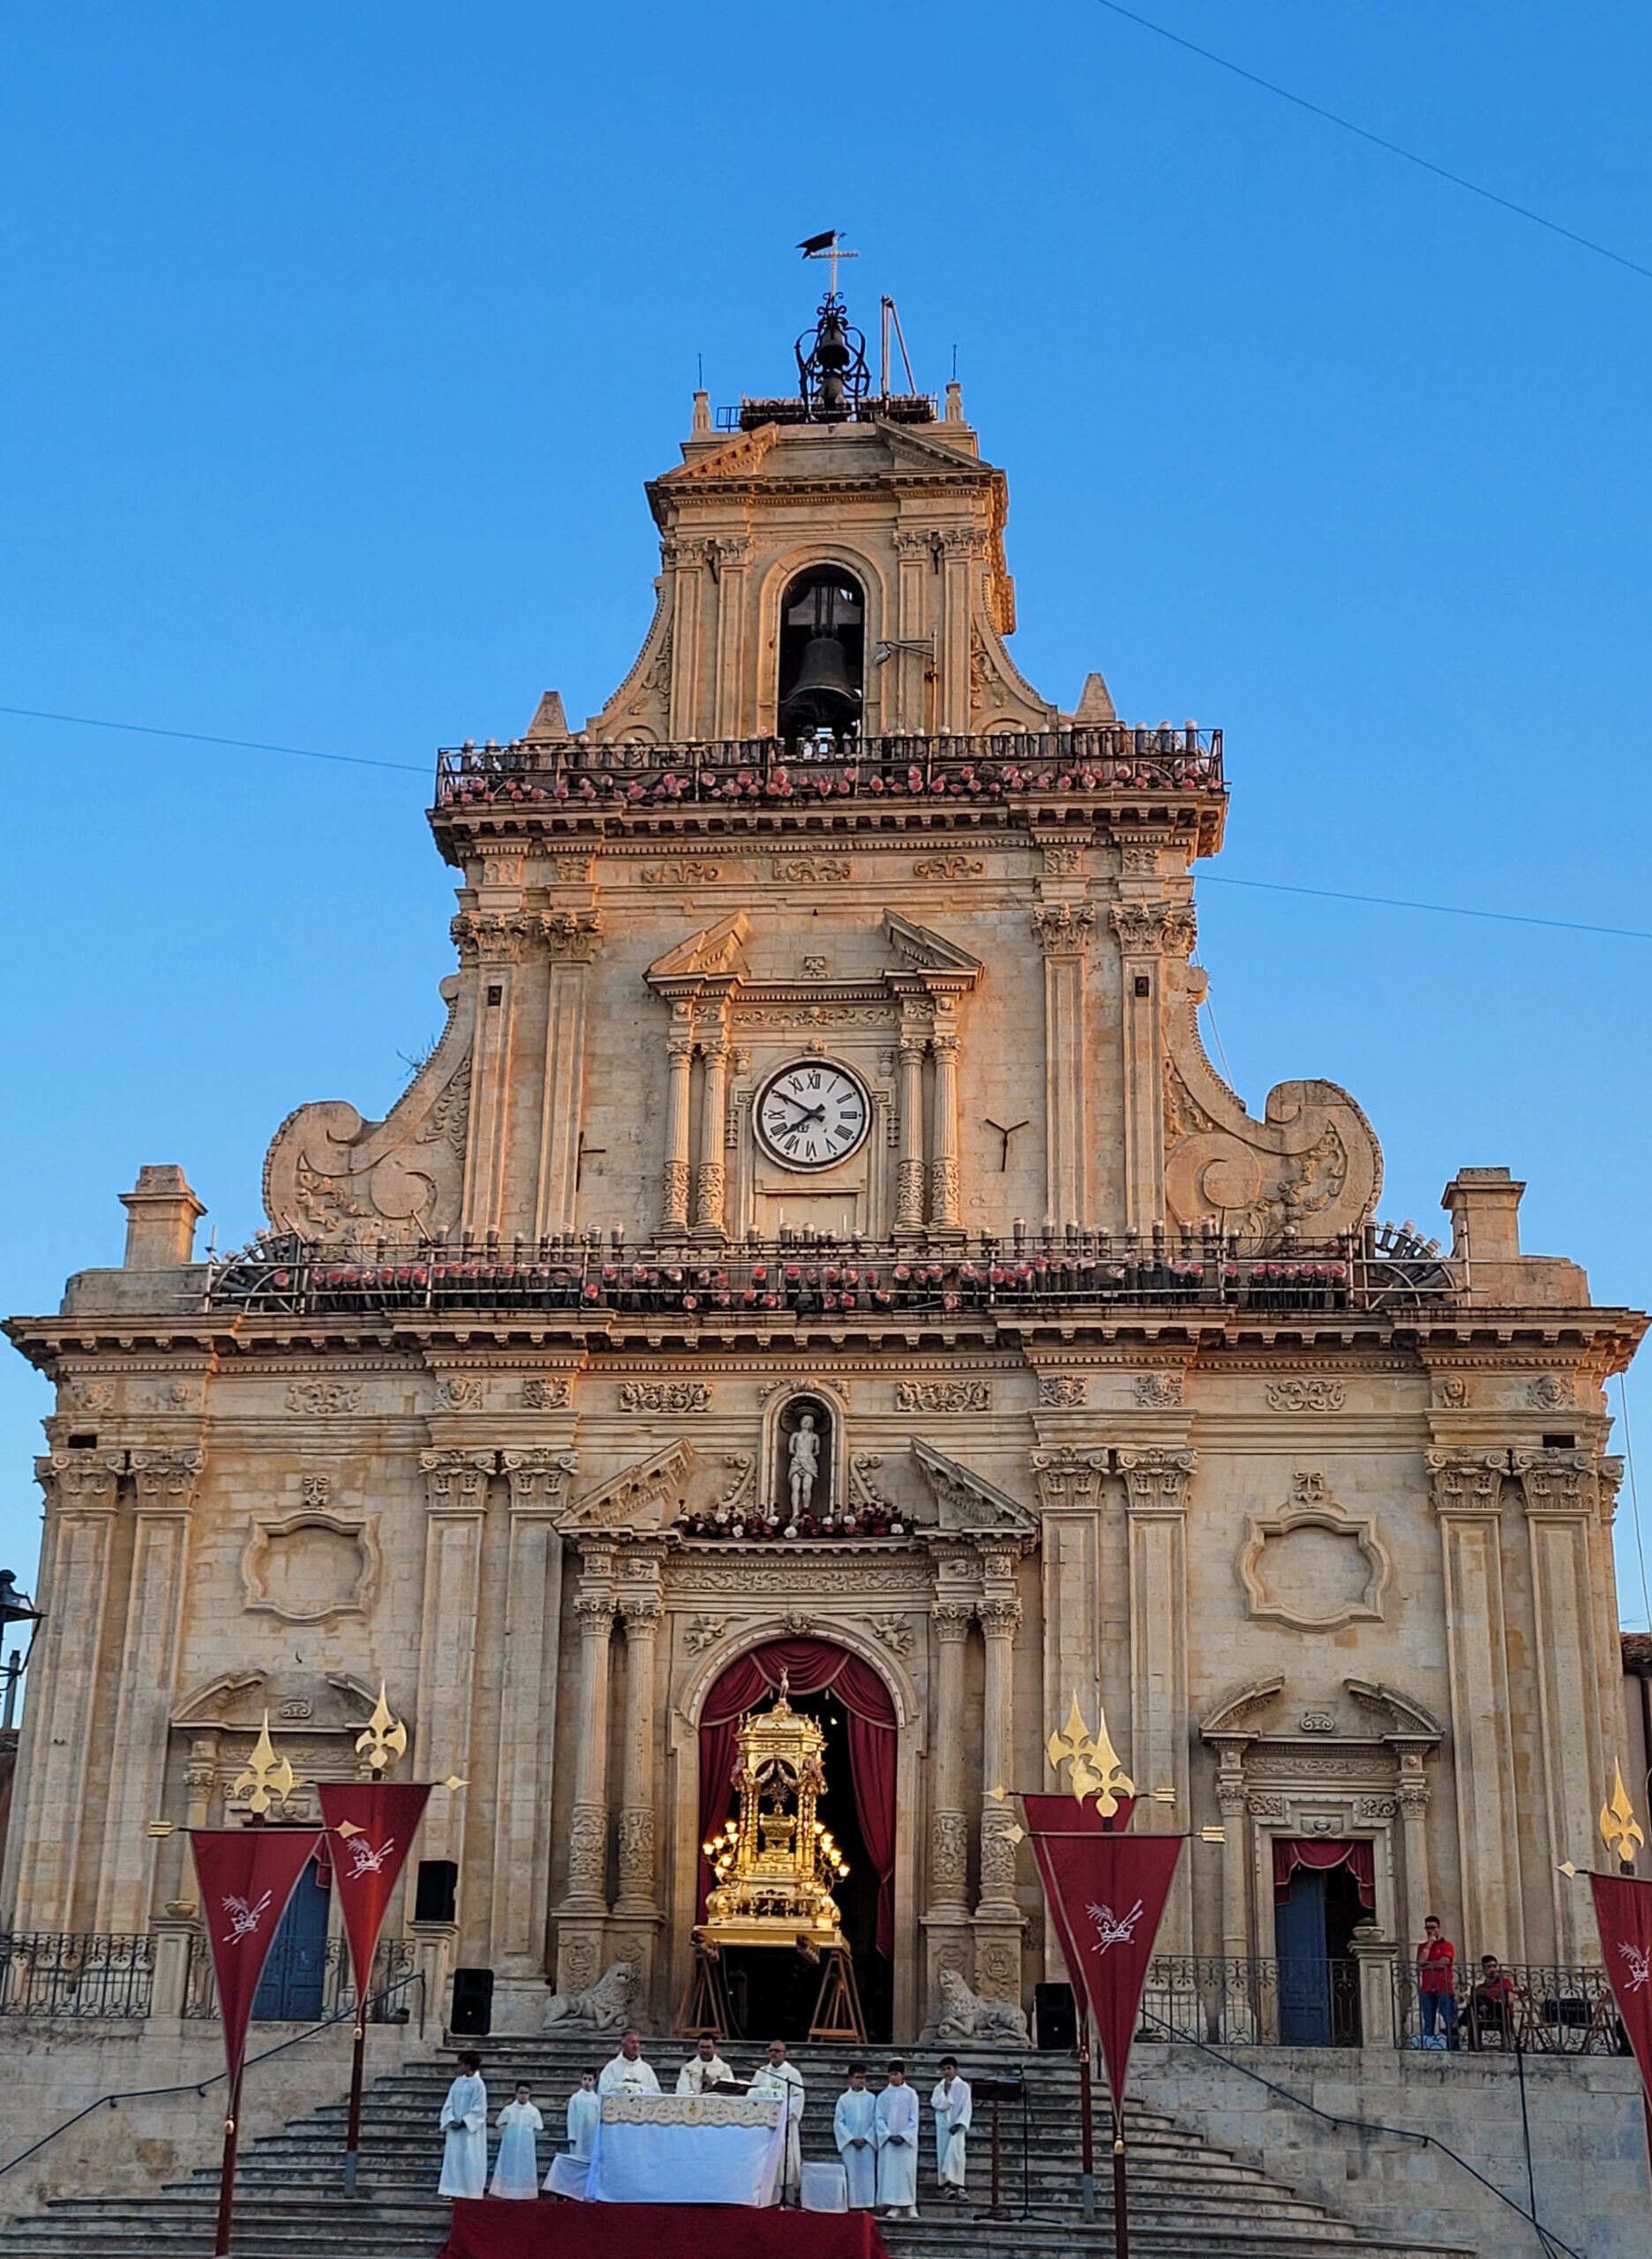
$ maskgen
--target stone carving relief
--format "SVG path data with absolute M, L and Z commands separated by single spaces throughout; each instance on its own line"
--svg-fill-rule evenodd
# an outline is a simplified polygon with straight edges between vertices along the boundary
M 1303 1632 L 1331 1632 L 1357 1621 L 1381 1620 L 1391 1565 L 1377 1535 L 1373 1518 L 1350 1515 L 1333 1498 L 1322 1473 L 1300 1469 L 1293 1478 L 1291 1500 L 1273 1515 L 1249 1518 L 1250 1535 L 1240 1557 L 1239 1570 L 1253 1618 L 1278 1622 Z
M 1533 1408 L 1550 1410 L 1572 1407 L 1573 1400 L 1570 1389 L 1555 1376 L 1544 1376 L 1529 1383 L 1527 1391 L 1527 1400 Z
M 1084 1406 L 1087 1400 L 1087 1383 L 1080 1377 L 1042 1374 L 1039 1376 L 1037 1401 L 1040 1407 L 1065 1407 Z
M 1288 1379 L 1267 1385 L 1266 1399 L 1269 1408 L 1276 1411 L 1325 1413 L 1342 1410 L 1347 1397 L 1344 1384 L 1339 1380 L 1323 1378 Z
M 1100 1478 L 1108 1471 L 1108 1455 L 1105 1451 L 1085 1452 L 1063 1444 L 1049 1452 L 1035 1452 L 1032 1456 L 1032 1467 L 1040 1494 L 1040 1504 L 1047 1512 L 1066 1508 L 1089 1508 L 1094 1504 Z
M 983 874 L 986 867 L 983 859 L 958 853 L 921 857 L 913 862 L 912 875 L 920 879 L 950 881 Z
M 958 1413 L 990 1410 L 992 1402 L 991 1384 L 985 1380 L 946 1382 L 900 1381 L 895 1384 L 895 1408 L 901 1412 Z
M 961 1895 L 966 1887 L 970 1825 L 963 1812 L 942 1811 L 932 1815 L 930 1849 L 931 1881 L 937 1897 Z
M 1357 1229 L 1375 1207 L 1382 1180 L 1382 1152 L 1358 1104 L 1338 1085 L 1319 1078 L 1279 1084 L 1269 1092 L 1261 1122 L 1248 1115 L 1241 1099 L 1219 1076 L 1204 1051 L 1192 994 L 1169 1016 L 1167 1032 L 1174 1070 L 1187 1099 L 1174 1124 L 1166 1119 L 1165 1204 L 1168 1220 L 1194 1227 L 1220 1215 L 1228 1231 L 1263 1241 L 1293 1228 L 1305 1240 L 1322 1241 Z
M 641 867 L 637 874 L 642 885 L 649 887 L 690 885 L 718 882 L 721 876 L 721 866 L 715 859 L 679 856 L 657 863 Z
M 1440 1408 L 1461 1408 L 1466 1404 L 1468 1396 L 1467 1383 L 1459 1376 L 1446 1376 L 1436 1379 L 1432 1391 L 1434 1405 Z
M 522 1402 L 523 1409 L 542 1410 L 564 1409 L 569 1406 L 571 1396 L 571 1384 L 566 1377 L 530 1377 L 522 1382 Z
M 436 1392 L 438 1407 L 444 1412 L 457 1412 L 481 1409 L 484 1400 L 484 1385 L 478 1378 L 445 1378 L 438 1384 Z
M 690 1655 L 698 1655 L 717 1644 L 724 1635 L 731 1618 L 725 1616 L 696 1614 L 686 1626 L 683 1636 L 685 1647 Z
M 683 1415 L 707 1410 L 712 1400 L 710 1385 L 693 1381 L 654 1381 L 629 1380 L 620 1383 L 619 1407 L 620 1411 Z
M 362 1616 L 369 1611 L 379 1570 L 377 1541 L 372 1522 L 346 1520 L 322 1511 L 306 1510 L 281 1520 L 255 1524 L 242 1559 L 244 1606 L 249 1613 L 267 1613 L 290 1624 L 321 1624 L 343 1616 Z
M 348 1101 L 332 1100 L 301 1106 L 280 1126 L 268 1151 L 264 1167 L 264 1205 L 274 1228 L 327 1244 L 359 1240 L 421 1241 L 452 1228 L 459 1221 L 469 1106 L 476 986 L 451 977 L 441 985 L 449 1016 L 437 1047 L 383 1121 L 369 1122 Z
M 1180 1407 L 1183 1400 L 1183 1382 L 1180 1374 L 1144 1374 L 1136 1377 L 1133 1385 L 1133 1395 L 1137 1404 L 1146 1408 L 1171 1408 Z
M 797 854 L 773 858 L 770 874 L 777 881 L 790 884 L 824 884 L 845 882 L 852 877 L 852 859 L 814 854 Z
M 905 1656 L 911 1648 L 912 1636 L 910 1620 L 905 1616 L 885 1615 L 870 1618 L 870 1627 L 876 1637 L 897 1656 Z
M 321 1381 L 312 1383 L 293 1383 L 286 1389 L 285 1406 L 289 1412 L 306 1416 L 344 1416 L 357 1413 L 361 1407 L 361 1388 L 354 1384 Z
M 311 1474 L 301 1476 L 300 1493 L 303 1503 L 308 1508 L 325 1509 L 329 1502 L 332 1486 L 330 1476 L 325 1474 Z

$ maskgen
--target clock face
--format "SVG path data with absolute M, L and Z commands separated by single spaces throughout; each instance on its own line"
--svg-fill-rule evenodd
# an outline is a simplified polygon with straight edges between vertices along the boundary
M 822 1060 L 808 1059 L 784 1067 L 768 1078 L 758 1092 L 754 1116 L 759 1143 L 777 1163 L 793 1170 L 818 1170 L 833 1167 L 855 1152 L 867 1135 L 871 1107 L 865 1086 L 851 1070 Z

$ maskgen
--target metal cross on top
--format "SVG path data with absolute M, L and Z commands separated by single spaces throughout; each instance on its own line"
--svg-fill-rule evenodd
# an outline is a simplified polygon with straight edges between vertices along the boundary
M 824 259 L 830 261 L 830 276 L 829 295 L 835 297 L 837 294 L 837 267 L 840 259 L 858 259 L 859 252 L 841 246 L 838 230 L 833 229 L 805 239 L 798 247 L 806 259 Z

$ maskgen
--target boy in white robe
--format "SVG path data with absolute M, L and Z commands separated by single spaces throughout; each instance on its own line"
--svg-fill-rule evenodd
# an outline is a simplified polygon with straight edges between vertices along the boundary
M 439 2195 L 452 2198 L 480 2198 L 485 2192 L 487 2175 L 487 2097 L 479 2055 L 467 2052 L 458 2056 L 458 2071 L 442 2107 L 440 2121 L 446 2137 Z
M 661 2090 L 656 2072 L 641 2056 L 641 2034 L 633 2027 L 624 2032 L 620 2051 L 604 2067 L 598 2080 L 597 2093 L 604 2097 L 612 2094 L 639 2094 L 658 2097 Z
M 698 2042 L 695 2055 L 681 2067 L 675 2084 L 678 2096 L 697 2096 L 711 2091 L 717 2085 L 731 2082 L 733 2075 L 730 2068 L 717 2053 L 714 2041 L 708 2036 L 702 2036 Z
M 500 2138 L 489 2195 L 499 2198 L 534 2200 L 538 2195 L 537 2135 L 544 2130 L 542 2114 L 532 2102 L 529 2083 L 518 2082 L 513 2101 L 502 2107 L 496 2120 Z
M 875 2097 L 867 2089 L 865 2066 L 856 2062 L 850 2067 L 848 2086 L 837 2103 L 834 2113 L 834 2136 L 845 2173 L 849 2209 L 872 2210 L 876 2202 L 876 2150 L 875 2135 Z
M 801 2202 L 800 2123 L 807 2097 L 800 2074 L 787 2060 L 786 2043 L 777 2039 L 770 2045 L 768 2063 L 759 2068 L 750 2083 L 749 2093 L 758 2096 L 771 2092 L 785 2097 L 786 2121 L 783 2176 L 784 2201 L 796 2205 Z
M 580 2086 L 569 2098 L 565 2117 L 568 2149 L 552 2157 L 544 2184 L 545 2192 L 556 2197 L 584 2198 L 587 2171 L 601 2108 L 596 2069 L 589 2069 L 580 2074 Z
M 947 2056 L 941 2060 L 939 2080 L 932 2093 L 931 2105 L 935 2124 L 937 2178 L 942 2195 L 954 2203 L 963 2201 L 966 2171 L 966 2134 L 972 2120 L 972 2093 L 970 2086 L 958 2076 L 956 2060 Z
M 876 2193 L 878 2201 L 889 2217 L 917 2219 L 917 2162 L 920 2113 L 917 2095 L 905 2082 L 904 2064 L 897 2059 L 889 2065 L 888 2083 L 876 2098 L 875 2112 L 875 2136 L 877 2147 Z

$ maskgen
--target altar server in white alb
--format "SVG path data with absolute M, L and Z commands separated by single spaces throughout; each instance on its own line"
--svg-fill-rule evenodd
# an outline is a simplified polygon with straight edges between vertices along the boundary
M 937 2178 L 942 2195 L 953 2202 L 962 2202 L 965 2191 L 966 2163 L 966 2136 L 972 2116 L 972 2090 L 958 2075 L 956 2060 L 947 2056 L 941 2060 L 939 2079 L 930 2097 L 935 2128 Z
M 465 2052 L 458 2056 L 458 2071 L 442 2107 L 440 2121 L 446 2139 L 439 2195 L 453 2198 L 480 2198 L 485 2192 L 487 2175 L 487 2094 L 478 2054 Z
M 848 2207 L 852 2210 L 873 2210 L 876 2201 L 875 2096 L 867 2089 L 865 2066 L 856 2062 L 850 2067 L 848 2086 L 837 2103 L 834 2113 L 834 2137 L 846 2175 Z
M 596 2129 L 600 2118 L 601 2104 L 597 2090 L 597 2073 L 592 2069 L 581 2073 L 580 2086 L 569 2098 L 566 2120 L 568 2155 L 582 2163 L 589 2162 Z
M 754 2095 L 777 2093 L 785 2097 L 786 2123 L 783 2185 L 785 2202 L 795 2204 L 801 2201 L 800 2123 L 807 2098 L 801 2075 L 788 2060 L 785 2043 L 777 2039 L 770 2044 L 768 2062 L 758 2070 L 750 2083 L 749 2092 Z
M 599 2096 L 620 2094 L 658 2096 L 661 2090 L 656 2072 L 641 2056 L 641 2034 L 635 2029 L 628 2029 L 623 2035 L 620 2052 L 609 2061 L 601 2073 L 597 2089 Z
M 876 2191 L 878 2203 L 890 2217 L 917 2218 L 917 2177 L 920 2113 L 917 2093 L 905 2083 L 904 2064 L 897 2059 L 889 2065 L 887 2084 L 875 2098 L 875 2129 L 877 2149 Z
M 732 2082 L 733 2073 L 717 2052 L 714 2041 L 709 2037 L 702 2037 L 698 2042 L 695 2054 L 681 2067 L 675 2084 L 678 2096 L 696 2096 L 709 2092 L 720 2084 Z
M 544 2119 L 532 2100 L 529 2083 L 518 2082 L 513 2101 L 503 2106 L 496 2120 L 500 2137 L 489 2194 L 496 2198 L 536 2199 L 538 2194 L 537 2135 L 544 2131 Z

